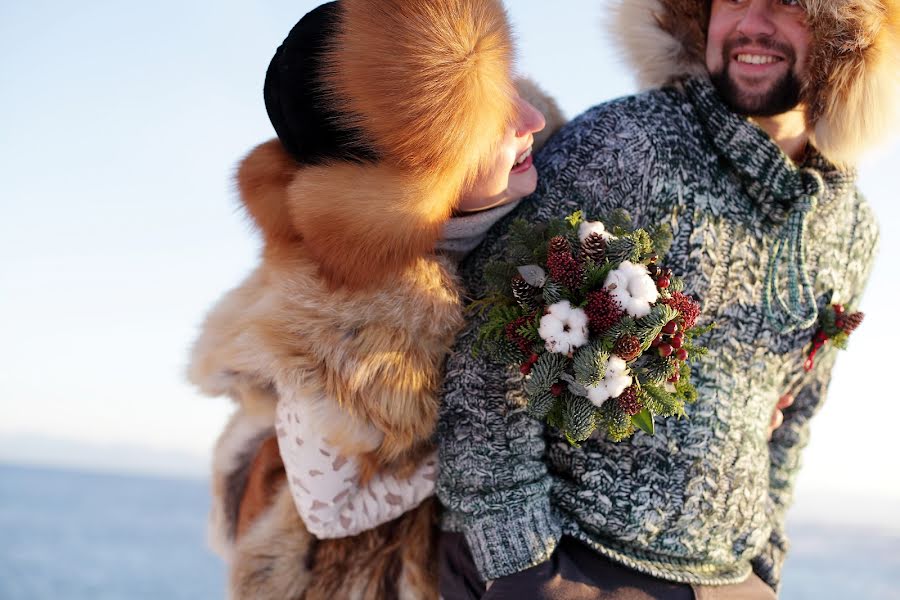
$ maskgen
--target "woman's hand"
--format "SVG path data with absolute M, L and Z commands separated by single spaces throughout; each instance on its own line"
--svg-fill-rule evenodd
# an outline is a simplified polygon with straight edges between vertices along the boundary
M 782 410 L 792 405 L 795 399 L 793 395 L 789 393 L 782 396 L 778 401 L 771 416 L 768 433 L 768 439 L 771 439 L 773 432 L 784 422 L 784 416 Z

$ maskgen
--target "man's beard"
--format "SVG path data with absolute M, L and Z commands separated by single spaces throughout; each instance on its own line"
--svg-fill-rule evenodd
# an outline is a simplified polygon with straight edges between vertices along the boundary
M 744 116 L 761 117 L 775 116 L 791 110 L 799 104 L 802 84 L 794 71 L 796 60 L 792 47 L 765 38 L 758 39 L 752 42 L 754 46 L 775 50 L 782 54 L 788 66 L 787 71 L 769 87 L 767 91 L 760 93 L 744 93 L 729 73 L 730 60 L 734 47 L 752 45 L 749 38 L 743 37 L 725 43 L 723 47 L 723 66 L 719 70 L 710 73 L 712 83 L 727 105 L 735 112 Z

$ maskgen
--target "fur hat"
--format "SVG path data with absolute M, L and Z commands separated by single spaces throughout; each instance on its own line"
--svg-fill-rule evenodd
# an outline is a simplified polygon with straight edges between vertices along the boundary
M 814 144 L 823 155 L 836 164 L 846 166 L 855 164 L 860 153 L 868 148 L 895 125 L 900 101 L 900 69 L 895 65 L 900 53 L 900 0 L 805 0 L 803 4 L 807 12 L 811 35 L 807 81 L 803 82 L 802 100 L 806 107 L 806 116 Z M 611 32 L 619 40 L 627 59 L 637 71 L 641 87 L 656 87 L 672 83 L 686 76 L 708 76 L 705 60 L 706 33 L 709 19 L 709 0 L 617 0 Z
M 301 247 L 304 255 L 316 261 L 323 276 L 334 286 L 362 287 L 377 284 L 432 248 L 461 193 L 488 162 L 515 114 L 515 93 L 512 81 L 513 42 L 502 1 L 492 0 L 340 0 L 325 10 L 336 10 L 333 20 L 326 17 L 330 33 L 315 69 L 315 97 L 324 98 L 334 131 L 351 136 L 329 148 L 326 132 L 324 150 L 302 168 L 277 140 L 254 149 L 239 168 L 238 182 L 245 207 L 263 233 L 267 258 L 293 258 Z M 348 145 L 367 154 L 363 159 L 332 151 Z M 288 74 L 277 70 L 282 89 Z

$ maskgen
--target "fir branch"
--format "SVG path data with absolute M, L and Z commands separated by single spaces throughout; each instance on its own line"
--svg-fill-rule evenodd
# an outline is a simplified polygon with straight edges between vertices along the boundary
M 529 378 L 525 384 L 525 392 L 530 397 L 535 397 L 542 393 L 550 390 L 551 386 L 559 381 L 560 377 L 564 370 L 566 363 L 566 357 L 557 353 L 545 352 L 539 358 L 533 367 Z
M 573 360 L 574 375 L 577 381 L 581 384 L 587 386 L 596 385 L 605 375 L 606 364 L 609 357 L 609 353 L 604 351 L 599 341 L 595 341 L 577 350 Z
M 528 397 L 527 413 L 535 419 L 542 420 L 546 418 L 553 407 L 556 398 L 551 394 L 549 389 Z
M 846 349 L 848 344 L 849 336 L 846 332 L 841 331 L 835 335 L 828 340 L 833 344 L 835 348 L 842 349 Z
M 646 383 L 640 387 L 640 398 L 644 405 L 652 414 L 666 417 L 673 416 L 684 416 L 684 405 L 675 395 L 668 392 L 662 387 L 650 383 Z
M 653 244 L 650 236 L 646 230 L 642 229 L 638 229 L 628 236 L 634 241 L 635 247 L 629 258 L 630 261 L 634 263 L 642 262 L 652 256 L 654 252 Z
M 562 416 L 564 433 L 569 443 L 575 445 L 587 439 L 596 428 L 596 417 L 597 409 L 588 399 L 566 394 L 562 395 L 563 401 L 563 411 Z
M 563 294 L 564 290 L 563 286 L 554 280 L 548 279 L 547 283 L 544 286 L 542 292 L 544 303 L 549 306 L 563 299 Z
M 650 314 L 640 318 L 636 323 L 634 330 L 634 334 L 641 340 L 642 351 L 646 351 L 650 346 L 653 341 L 661 332 L 663 327 L 670 321 L 678 317 L 678 312 L 673 308 L 666 304 L 658 303 L 651 308 Z
M 632 218 L 628 212 L 620 208 L 616 208 L 611 213 L 601 220 L 605 225 L 605 229 L 614 235 L 619 236 L 624 235 L 633 230 Z
M 660 259 L 664 258 L 671 248 L 673 240 L 673 235 L 671 227 L 667 222 L 662 224 L 653 226 L 649 228 L 648 233 L 650 237 L 654 253 L 658 255 Z
M 635 430 L 633 423 L 629 415 L 622 410 L 615 401 L 608 400 L 602 405 L 597 414 L 597 419 L 601 425 L 605 428 L 608 439 L 614 442 L 619 442 L 632 436 Z
M 637 247 L 635 241 L 628 234 L 624 234 L 616 239 L 611 240 L 607 243 L 606 256 L 609 262 L 617 265 L 626 260 L 630 260 Z
M 601 287 L 605 281 L 608 275 L 613 269 L 614 265 L 608 261 L 604 261 L 603 264 L 598 265 L 593 260 L 587 260 L 585 264 L 585 278 L 581 290 L 581 294 L 584 295 Z
M 661 357 L 657 352 L 650 352 L 642 355 L 636 362 L 632 370 L 639 375 L 639 380 L 648 384 L 657 384 L 661 385 L 669 379 L 675 372 L 677 368 L 677 363 L 674 359 Z
M 676 292 L 683 292 L 685 288 L 685 284 L 683 279 L 679 277 L 674 277 L 670 280 L 670 284 L 667 290 L 670 294 Z
M 491 262 L 485 267 L 483 276 L 488 288 L 494 292 L 507 296 L 512 297 L 512 280 L 518 273 L 517 268 L 514 264 L 505 262 Z

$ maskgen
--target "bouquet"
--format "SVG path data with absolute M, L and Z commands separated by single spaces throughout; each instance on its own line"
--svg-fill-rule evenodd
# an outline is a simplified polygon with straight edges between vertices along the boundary
M 830 341 L 837 349 L 846 349 L 850 334 L 860 326 L 864 318 L 864 313 L 858 311 L 846 310 L 842 304 L 832 304 L 819 314 L 819 325 L 803 368 L 808 372 L 814 368 L 816 354 L 820 351 L 825 344 Z
M 710 329 L 696 327 L 701 305 L 683 292 L 684 283 L 658 262 L 672 242 L 669 227 L 633 230 L 627 213 L 618 210 L 603 221 L 585 221 L 581 210 L 566 218 L 534 226 L 521 219 L 511 224 L 506 260 L 489 265 L 485 272 L 491 292 L 472 307 L 488 315 L 475 348 L 508 365 L 517 366 L 526 377 L 524 388 L 530 414 L 561 430 L 571 444 L 582 442 L 600 427 L 613 442 L 631 437 L 637 429 L 654 434 L 654 417 L 685 416 L 685 404 L 696 400 L 696 391 L 690 381 L 690 361 L 707 351 L 694 343 L 695 338 Z

